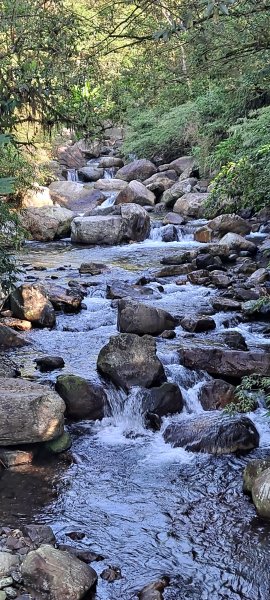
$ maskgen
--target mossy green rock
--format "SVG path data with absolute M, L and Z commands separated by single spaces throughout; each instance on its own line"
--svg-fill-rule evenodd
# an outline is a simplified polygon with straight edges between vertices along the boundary
M 107 400 L 106 394 L 101 386 L 76 375 L 67 374 L 59 376 L 56 383 L 56 390 L 66 404 L 66 414 L 68 418 L 76 420 L 82 420 L 86 419 L 93 420 L 102 419 L 104 416 L 104 411 Z
M 245 468 L 243 475 L 243 489 L 244 493 L 251 493 L 253 485 L 258 476 L 260 476 L 265 470 L 270 468 L 270 459 L 266 460 L 261 459 L 257 459 L 250 462 Z
M 50 452 L 52 454 L 59 454 L 67 450 L 71 447 L 72 443 L 71 438 L 68 432 L 65 431 L 61 436 L 56 439 L 46 443 L 45 446 L 46 450 Z

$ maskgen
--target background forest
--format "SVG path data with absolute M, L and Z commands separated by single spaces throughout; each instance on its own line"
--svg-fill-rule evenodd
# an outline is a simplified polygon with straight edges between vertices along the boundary
M 270 113 L 270 2 L 266 0 L 140 0 L 133 2 L 126 0 L 1 0 L 0 4 L 1 18 L 0 45 L 0 193 L 16 199 L 35 181 L 43 183 L 49 176 L 44 165 L 44 152 L 52 155 L 55 136 L 65 126 L 72 129 L 75 136 L 87 135 L 91 138 L 101 136 L 108 121 L 126 126 L 125 155 L 149 158 L 156 161 L 169 161 L 183 153 L 195 153 L 202 175 L 215 178 L 209 205 L 209 215 L 214 206 L 226 201 L 228 210 L 244 207 L 261 208 L 269 203 Z M 2 203 L 2 222 L 9 218 L 7 208 Z

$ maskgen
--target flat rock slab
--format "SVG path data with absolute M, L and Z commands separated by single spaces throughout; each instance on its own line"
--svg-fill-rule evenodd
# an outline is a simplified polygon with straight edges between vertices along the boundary
M 0 378 L 0 387 L 1 391 L 0 402 L 1 419 L 0 422 L 0 445 L 5 446 L 42 442 L 57 438 L 63 433 L 65 404 L 58 394 L 48 387 L 21 379 Z
M 197 346 L 192 348 L 181 348 L 180 355 L 181 364 L 188 368 L 195 369 L 204 370 L 211 374 L 216 375 L 227 376 L 241 378 L 247 375 L 256 374 L 266 376 L 270 376 L 270 354 L 261 350 L 248 352 L 244 351 L 206 347 L 201 347 Z

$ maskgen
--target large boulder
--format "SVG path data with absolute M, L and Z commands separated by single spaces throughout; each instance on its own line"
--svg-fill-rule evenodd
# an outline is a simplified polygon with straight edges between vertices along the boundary
M 148 388 L 159 385 L 165 381 L 165 375 L 163 366 L 156 354 L 156 341 L 150 336 L 145 336 L 141 337 L 133 334 L 119 334 L 121 335 L 111 337 L 108 343 L 101 350 L 98 357 L 97 366 L 99 371 L 105 376 L 112 380 L 114 384 L 127 390 L 134 386 L 142 386 Z
M 11 309 L 15 317 L 28 321 L 39 327 L 48 327 L 50 328 L 54 326 L 56 318 L 54 309 L 43 286 L 35 284 L 23 284 L 14 290 L 10 295 L 9 300 Z
M 82 167 L 78 170 L 78 174 L 81 180 L 86 182 L 91 181 L 96 181 L 102 178 L 104 173 L 103 169 L 89 166 L 85 166 L 87 167 Z
M 251 224 L 247 221 L 236 214 L 223 214 L 213 219 L 208 222 L 208 227 L 218 234 L 223 235 L 227 233 L 234 233 L 238 234 L 243 235 L 250 233 L 251 229 Z
M 28 190 L 23 197 L 21 204 L 21 208 L 40 208 L 46 206 L 53 206 L 53 202 L 50 195 L 50 191 L 48 187 L 42 186 L 35 184 L 33 188 Z
M 0 552 L 0 577 L 9 577 L 12 572 L 14 572 L 19 565 L 20 561 L 19 557 L 15 555 L 10 554 L 9 552 L 1 551 Z
M 1 409 L 0 432 L 0 446 L 6 446 L 42 442 L 57 438 L 63 433 L 65 404 L 58 394 L 49 387 L 21 379 L 5 378 L 0 378 L 1 391 L 0 404 Z
M 134 180 L 129 183 L 128 186 L 119 193 L 116 199 L 116 204 L 134 203 L 143 206 L 147 205 L 150 206 L 154 206 L 156 199 L 154 193 L 149 190 L 140 182 Z
M 151 389 L 145 390 L 142 403 L 142 409 L 144 413 L 148 412 L 153 413 L 161 417 L 171 414 L 180 413 L 183 409 L 184 404 L 182 394 L 178 386 L 174 383 L 164 382 L 160 387 L 156 387 Z
M 241 378 L 247 375 L 257 374 L 265 376 L 270 376 L 270 354 L 262 350 L 242 351 L 230 349 L 225 349 L 201 346 L 197 346 L 192 348 L 181 348 L 180 353 L 181 363 L 186 367 L 193 369 L 204 370 L 213 375 L 229 377 Z
M 229 403 L 236 402 L 235 391 L 235 386 L 221 379 L 217 379 L 205 383 L 200 390 L 199 395 L 199 399 L 204 410 L 209 411 L 225 408 Z
M 19 334 L 14 331 L 14 330 L 7 326 L 2 323 L 0 323 L 0 349 L 3 350 L 7 350 L 5 349 L 20 347 L 25 345 L 29 343 Z
M 182 181 L 178 181 L 171 186 L 170 188 L 165 191 L 162 197 L 162 201 L 167 208 L 171 208 L 177 200 L 186 194 L 190 193 L 196 184 L 198 179 L 193 178 L 189 178 Z
M 246 493 L 252 493 L 252 488 L 256 480 L 265 470 L 270 469 L 270 459 L 255 459 L 248 463 L 244 470 L 243 477 L 243 491 Z
M 86 164 L 86 160 L 85 156 L 81 150 L 76 144 L 75 144 L 71 146 L 67 146 L 63 145 L 58 148 L 57 153 L 57 157 L 61 165 L 69 169 L 77 169 L 81 167 Z
M 106 169 L 115 168 L 119 168 L 124 166 L 124 163 L 122 159 L 117 157 L 109 156 L 105 156 L 100 159 L 98 166 L 100 168 Z
M 270 467 L 261 473 L 255 480 L 252 487 L 252 498 L 256 508 L 258 514 L 261 518 L 269 520 L 270 518 Z
M 190 156 L 183 156 L 174 160 L 170 163 L 168 164 L 164 164 L 159 167 L 159 172 L 165 171 L 168 169 L 172 169 L 176 171 L 178 175 L 180 175 L 185 172 L 190 172 L 190 175 L 194 169 L 195 165 L 195 161 L 194 157 Z
M 30 552 L 25 559 L 22 564 L 21 570 L 24 583 L 29 586 L 40 594 L 46 595 L 51 600 L 80 600 L 86 597 L 86 594 L 96 585 L 97 575 L 95 571 L 88 565 L 69 552 L 56 549 L 49 545 L 42 545 L 41 547 Z
M 143 182 L 154 174 L 155 174 L 157 170 L 154 164 L 148 160 L 144 159 L 139 159 L 141 160 L 136 160 L 126 165 L 120 169 L 117 173 L 116 177 L 125 181 L 129 182 L 133 180 L 137 180 Z
M 127 186 L 128 185 L 126 181 L 123 181 L 119 179 L 100 179 L 94 183 L 94 188 L 105 192 L 111 192 L 124 190 Z
M 150 232 L 150 218 L 147 212 L 143 208 L 136 204 L 129 204 L 125 205 L 121 205 L 119 215 L 113 211 L 107 215 L 96 215 L 84 218 L 79 217 L 75 218 L 72 224 L 71 238 L 74 243 L 79 243 L 93 245 L 113 245 L 131 241 L 142 241 L 147 238 Z
M 102 387 L 79 376 L 66 374 L 68 375 L 60 375 L 57 379 L 56 386 L 56 390 L 66 404 L 66 415 L 71 419 L 79 420 L 86 419 L 95 420 L 103 418 L 107 399 L 106 395 Z
M 207 193 L 186 193 L 180 198 L 175 202 L 173 211 L 183 216 L 193 217 L 196 218 L 200 218 L 204 216 L 204 205 L 207 199 L 208 195 Z
M 50 193 L 52 200 L 62 206 L 75 212 L 83 212 L 90 209 L 93 204 L 91 197 L 91 187 L 85 187 L 81 184 L 76 182 L 68 181 L 56 181 L 51 183 L 49 187 Z M 92 186 L 89 183 L 88 186 Z
M 253 254 L 256 253 L 257 248 L 253 242 L 247 240 L 242 236 L 238 234 L 234 233 L 228 233 L 222 237 L 220 241 L 220 244 L 227 247 L 230 251 L 235 251 L 233 250 L 240 251 L 247 251 Z
M 164 434 L 165 441 L 175 447 L 184 447 L 186 450 L 196 452 L 205 452 L 213 454 L 222 454 L 250 450 L 259 446 L 259 435 L 254 425 L 250 419 L 244 416 L 231 416 L 218 414 L 214 411 L 201 414 L 195 416 L 170 425 L 165 429 Z
M 28 208 L 23 210 L 20 215 L 21 224 L 31 235 L 32 239 L 45 242 L 61 238 L 67 237 L 70 235 L 71 227 L 71 223 L 74 217 L 74 213 L 72 211 L 60 206 L 55 205 L 39 208 Z
M 150 334 L 151 335 L 159 335 L 165 330 L 169 330 L 174 329 L 176 325 L 176 320 L 166 311 L 137 301 L 121 299 L 118 303 L 118 315 L 117 326 L 119 331 L 123 333 L 134 333 L 140 335 Z
M 206 316 L 185 316 L 181 321 L 181 325 L 183 329 L 192 333 L 199 333 L 206 332 L 212 330 L 216 328 L 216 324 L 213 318 Z

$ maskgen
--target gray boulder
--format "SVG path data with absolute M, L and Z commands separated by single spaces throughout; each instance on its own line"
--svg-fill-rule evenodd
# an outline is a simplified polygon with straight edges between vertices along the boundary
M 45 242 L 67 237 L 70 235 L 71 227 L 71 223 L 74 217 L 74 213 L 70 210 L 61 206 L 53 205 L 55 206 L 49 206 L 38 208 L 28 208 L 23 210 L 20 215 L 20 220 L 22 225 L 31 235 L 32 239 Z
M 110 168 L 118 168 L 123 167 L 124 164 L 122 159 L 117 157 L 109 156 L 105 156 L 107 157 L 102 157 L 99 162 L 98 167 L 101 168 L 105 169 Z
M 198 180 L 194 178 L 189 178 L 182 181 L 178 181 L 171 186 L 170 188 L 165 191 L 162 197 L 162 201 L 167 208 L 172 208 L 177 200 L 186 194 L 191 192 Z
M 144 159 L 139 159 L 141 160 L 136 160 L 126 165 L 120 169 L 117 173 L 116 178 L 129 182 L 133 180 L 137 180 L 143 182 L 157 172 L 157 170 L 154 164 L 148 160 Z
M 63 433 L 65 404 L 61 398 L 49 387 L 21 379 L 0 378 L 1 391 L 0 404 L 1 409 L 0 432 L 0 445 L 5 446 L 42 442 L 56 438 Z
M 127 390 L 134 386 L 142 386 L 148 388 L 159 385 L 165 381 L 165 376 L 164 369 L 156 354 L 156 341 L 150 336 L 145 336 L 141 337 L 134 334 L 119 334 L 121 335 L 111 337 L 108 343 L 101 350 L 98 357 L 97 366 L 99 371 L 105 376 L 112 380 L 114 384 Z
M 238 234 L 234 233 L 227 233 L 226 235 L 221 238 L 220 243 L 221 245 L 226 246 L 229 250 L 233 250 L 242 251 L 242 250 L 247 251 L 253 254 L 256 253 L 257 248 L 254 243 L 247 240 L 242 236 Z
M 184 404 L 182 394 L 179 388 L 176 384 L 165 382 L 160 387 L 156 387 L 149 390 L 145 390 L 142 405 L 142 409 L 144 413 L 148 412 L 153 413 L 161 417 L 171 414 L 180 413 L 183 409 Z
M 269 520 L 270 518 L 270 467 L 261 473 L 255 480 L 252 487 L 252 499 L 256 508 L 258 514 L 261 518 Z
M 192 348 L 181 348 L 180 353 L 181 363 L 186 367 L 193 369 L 204 370 L 213 375 L 234 377 L 239 379 L 247 375 L 257 374 L 266 376 L 270 376 L 270 357 L 269 353 L 262 350 L 243 351 L 230 349 L 225 349 L 201 346 L 197 346 Z
M 22 336 L 9 327 L 1 323 L 0 324 L 0 349 L 5 350 L 11 348 L 21 347 L 29 343 L 29 342 L 25 340 Z M 0 372 L 3 367 L 5 371 L 5 366 L 2 367 L 2 360 L 0 366 Z
M 129 183 L 127 187 L 119 193 L 115 201 L 116 205 L 118 204 L 133 203 L 137 204 L 141 206 L 154 206 L 156 199 L 154 193 L 147 189 L 141 182 L 133 180 Z
M 93 168 L 95 167 L 85 166 L 87 167 L 82 167 L 78 170 L 78 174 L 82 181 L 88 182 L 89 181 L 96 181 L 102 178 L 104 172 L 102 168 Z
M 173 211 L 183 216 L 193 217 L 196 218 L 200 218 L 204 216 L 204 205 L 208 197 L 207 193 L 201 194 L 203 193 L 186 193 L 180 198 L 175 202 Z
M 143 335 L 147 334 L 152 335 L 159 335 L 165 330 L 170 330 L 175 328 L 176 324 L 176 320 L 168 312 L 161 309 L 128 299 L 128 300 L 123 299 L 118 302 L 118 315 L 117 326 L 119 331 L 123 333 L 134 333 L 138 335 Z
M 39 593 L 44 594 L 51 600 L 81 600 L 96 585 L 97 575 L 95 571 L 88 565 L 81 561 L 71 553 L 58 550 L 49 545 L 43 545 L 36 550 L 31 551 L 23 561 L 21 569 L 24 582 Z
M 235 416 L 221 415 L 214 412 L 208 412 L 205 414 L 200 414 L 177 423 L 173 423 L 166 428 L 164 432 L 165 441 L 175 447 L 184 447 L 186 450 L 196 452 L 205 452 L 213 454 L 224 454 L 242 451 L 246 451 L 258 447 L 259 443 L 259 435 L 254 425 L 251 420 L 244 416 Z
M 218 234 L 223 235 L 227 233 L 234 233 L 238 234 L 243 235 L 250 233 L 251 229 L 251 224 L 247 221 L 236 214 L 223 214 L 213 219 L 208 222 L 208 227 Z
M 93 245 L 113 245 L 131 241 L 142 241 L 148 237 L 150 230 L 150 217 L 143 208 L 136 204 L 120 205 L 120 214 L 111 213 L 107 215 L 96 215 L 84 218 L 79 217 L 73 220 L 72 227 L 71 238 L 74 243 L 79 243 Z
M 251 493 L 254 484 L 256 480 L 265 470 L 270 469 L 270 459 L 255 459 L 248 463 L 244 470 L 243 477 L 243 489 L 244 493 Z

